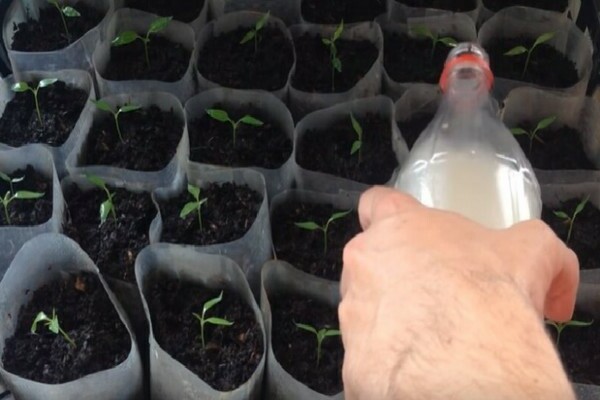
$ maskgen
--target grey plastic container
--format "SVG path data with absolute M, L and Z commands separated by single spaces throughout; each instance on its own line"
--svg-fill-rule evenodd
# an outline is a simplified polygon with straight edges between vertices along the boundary
M 156 189 L 152 194 L 158 210 L 160 203 L 176 196 L 185 191 L 188 182 L 202 188 L 212 183 L 220 184 L 228 182 L 238 185 L 246 185 L 263 197 L 262 201 L 253 223 L 245 235 L 238 239 L 230 242 L 203 246 L 199 246 L 187 244 L 163 244 L 167 247 L 180 248 L 192 248 L 203 253 L 224 255 L 234 260 L 242 269 L 254 293 L 258 293 L 260 282 L 260 269 L 265 261 L 271 257 L 272 244 L 268 210 L 268 203 L 265 180 L 261 173 L 248 169 L 221 169 L 212 171 L 192 171 L 186 176 L 173 182 L 172 187 Z M 150 244 L 160 243 L 163 223 L 160 211 L 152 222 L 150 230 Z
M 36 21 L 39 17 L 39 8 L 54 7 L 45 0 L 13 0 L 4 17 L 3 24 L 3 35 L 4 45 L 7 50 L 13 73 L 18 76 L 21 71 L 52 71 L 66 69 L 81 69 L 92 72 L 92 54 L 98 41 L 102 39 L 106 23 L 113 10 L 112 0 L 88 0 L 66 1 L 67 4 L 83 3 L 99 10 L 104 13 L 104 17 L 98 25 L 67 47 L 56 51 L 40 52 L 29 52 L 17 51 L 12 49 L 14 29 L 13 25 L 26 21 L 28 14 Z
M 342 400 L 344 396 L 343 392 L 330 396 L 319 393 L 297 380 L 286 371 L 277 360 L 274 354 L 271 340 L 272 336 L 272 321 L 271 306 L 269 300 L 280 294 L 290 295 L 295 294 L 316 300 L 332 307 L 337 308 L 340 300 L 338 283 L 326 280 L 301 272 L 288 263 L 274 260 L 266 263 L 263 268 L 261 280 L 261 308 L 268 338 L 267 369 L 265 388 L 266 393 L 264 398 L 271 400 Z
M 0 315 L 4 322 L 0 327 L 0 356 L 4 352 L 5 340 L 14 333 L 20 309 L 30 301 L 35 290 L 56 279 L 64 278 L 68 273 L 89 272 L 98 277 L 115 308 L 122 322 L 126 327 L 131 339 L 131 348 L 126 359 L 112 368 L 90 374 L 76 380 L 60 384 L 45 384 L 29 380 L 8 372 L 0 364 L 0 374 L 7 386 L 16 397 L 29 400 L 60 400 L 135 399 L 142 393 L 142 366 L 135 337 L 130 323 L 122 308 L 94 264 L 75 242 L 60 234 L 50 233 L 36 237 L 24 245 L 15 258 L 0 285 Z
M 37 81 L 47 78 L 57 78 L 65 83 L 69 86 L 81 89 L 87 92 L 88 95 L 86 103 L 95 98 L 95 91 L 92 79 L 88 72 L 81 70 L 62 70 L 53 72 L 32 71 L 20 73 L 18 78 L 11 75 L 0 81 L 0 115 L 3 115 L 7 104 L 14 98 L 15 94 L 11 89 L 16 79 L 19 81 Z M 46 147 L 52 154 L 59 178 L 66 175 L 66 168 L 65 164 L 67 156 L 71 152 L 75 145 L 81 132 L 82 120 L 80 116 L 68 138 L 61 146 L 51 146 L 41 143 L 40 145 Z M 0 142 L 0 150 L 9 149 L 14 148 Z
M 289 106 L 293 116 L 297 120 L 313 111 L 331 106 L 345 101 L 377 95 L 381 93 L 382 84 L 383 44 L 383 36 L 380 26 L 374 22 L 358 24 L 345 28 L 340 39 L 351 40 L 366 40 L 375 45 L 379 52 L 378 56 L 367 73 L 357 82 L 355 86 L 346 92 L 324 93 L 304 92 L 293 87 L 294 66 L 292 73 L 292 78 L 289 91 Z M 301 24 L 289 27 L 293 38 L 297 38 L 305 34 L 315 37 L 331 37 L 337 26 L 309 24 Z
M 123 8 L 113 13 L 107 25 L 105 39 L 99 43 L 93 54 L 93 63 L 100 96 L 104 97 L 112 94 L 156 91 L 167 92 L 176 96 L 183 103 L 195 93 L 194 71 L 195 49 L 194 45 L 195 37 L 193 29 L 186 24 L 178 21 L 171 21 L 164 31 L 160 32 L 158 35 L 166 38 L 172 42 L 180 44 L 191 53 L 187 69 L 183 76 L 175 82 L 166 82 L 155 80 L 124 80 L 118 81 L 106 79 L 104 75 L 110 59 L 111 41 L 120 31 L 132 30 L 144 35 L 152 21 L 156 19 L 156 15 L 133 9 Z
M 568 126 L 578 131 L 585 152 L 590 160 L 595 166 L 596 170 L 535 170 L 536 176 L 541 183 L 573 183 L 589 181 L 595 181 L 600 182 L 600 104 L 592 98 L 560 95 L 537 89 L 524 87 L 512 90 L 504 102 L 503 121 L 510 129 L 516 127 L 525 122 L 535 123 L 549 116 L 556 116 L 556 120 L 549 128 L 564 126 Z
M 159 244 L 145 248 L 139 255 L 136 261 L 136 277 L 138 288 L 141 294 L 146 317 L 150 327 L 150 354 L 151 394 L 152 398 L 161 399 L 193 400 L 197 399 L 210 400 L 260 400 L 265 363 L 267 338 L 261 314 L 243 273 L 237 264 L 227 257 L 201 253 L 195 249 L 163 245 Z M 166 352 L 158 343 L 153 332 L 150 307 L 147 300 L 149 284 L 155 273 L 164 273 L 174 278 L 212 288 L 226 288 L 235 292 L 251 307 L 263 334 L 263 355 L 256 369 L 248 381 L 232 391 L 222 392 L 214 389 Z
M 0 278 L 4 275 L 10 263 L 22 246 L 29 240 L 43 233 L 60 231 L 64 212 L 64 201 L 60 185 L 51 155 L 43 146 L 34 144 L 11 150 L 0 150 L 0 171 L 10 175 L 18 169 L 23 169 L 30 164 L 36 171 L 52 181 L 52 214 L 50 219 L 42 224 L 31 226 L 0 226 Z
M 447 10 L 422 7 L 413 7 L 403 4 L 401 0 L 389 0 L 389 16 L 391 21 L 400 22 L 405 22 L 412 18 L 436 16 L 461 15 L 469 17 L 473 22 L 477 22 L 481 6 L 481 0 L 477 0 L 474 8 L 471 10 L 463 12 L 454 12 Z
M 363 183 L 321 172 L 306 169 L 297 164 L 296 158 L 299 146 L 307 132 L 311 130 L 323 131 L 339 121 L 345 119 L 349 120 L 351 114 L 358 118 L 367 114 L 379 114 L 388 120 L 391 132 L 390 145 L 394 151 L 398 164 L 386 184 L 392 185 L 395 180 L 401 164 L 408 155 L 408 148 L 395 122 L 394 104 L 390 99 L 384 96 L 377 96 L 369 98 L 355 100 L 335 105 L 323 110 L 316 111 L 308 115 L 297 124 L 294 139 L 294 169 L 297 187 L 301 189 L 323 192 L 335 193 L 340 190 L 349 191 L 363 191 L 369 188 L 371 184 Z
M 264 13 L 268 11 L 273 15 L 283 20 L 288 25 L 301 22 L 300 9 L 301 0 L 218 0 L 210 0 L 212 13 L 217 19 L 225 14 L 243 10 L 248 11 L 254 11 Z
M 201 93 L 188 100 L 185 105 L 186 118 L 188 123 L 206 115 L 205 110 L 220 102 L 226 110 L 227 107 L 240 108 L 251 106 L 263 111 L 273 123 L 281 129 L 282 133 L 288 137 L 293 144 L 294 137 L 294 123 L 291 115 L 284 103 L 273 95 L 268 92 L 227 89 L 212 89 Z M 270 169 L 255 167 L 250 168 L 262 174 L 265 178 L 269 198 L 286 189 L 291 187 L 294 179 L 292 153 L 288 158 L 278 169 Z M 203 171 L 230 167 L 188 161 L 186 171 L 191 172 L 200 177 Z
M 67 170 L 71 174 L 82 174 L 103 175 L 114 180 L 122 180 L 160 187 L 169 185 L 178 174 L 189 153 L 189 145 L 185 115 L 183 107 L 178 99 L 173 94 L 157 92 L 140 92 L 131 94 L 121 94 L 102 98 L 114 109 L 121 105 L 128 103 L 139 105 L 146 107 L 154 105 L 166 112 L 172 111 L 177 118 L 183 123 L 183 128 L 175 155 L 165 167 L 158 171 L 138 171 L 108 166 L 94 165 L 81 165 L 84 149 L 89 136 L 93 121 L 99 118 L 111 118 L 110 114 L 97 108 L 92 102 L 88 103 L 82 114 L 80 128 L 82 133 L 66 161 Z
M 577 21 L 581 7 L 581 0 L 568 0 L 568 4 L 563 12 L 558 12 L 540 9 L 535 9 L 538 11 L 547 15 L 547 18 L 567 18 L 573 21 Z M 484 1 L 481 1 L 478 24 L 482 24 L 493 16 L 495 12 L 487 8 Z M 523 7 L 522 5 L 517 7 Z

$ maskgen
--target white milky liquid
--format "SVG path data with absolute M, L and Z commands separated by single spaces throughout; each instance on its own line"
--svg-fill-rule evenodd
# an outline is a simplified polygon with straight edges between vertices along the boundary
M 541 211 L 541 203 L 536 191 L 537 185 L 529 180 L 512 164 L 497 157 L 485 154 L 479 155 L 468 153 L 439 153 L 430 161 L 418 161 L 402 172 L 396 184 L 397 188 L 414 196 L 426 206 L 456 212 L 485 226 L 496 229 L 505 228 L 523 220 L 539 218 Z

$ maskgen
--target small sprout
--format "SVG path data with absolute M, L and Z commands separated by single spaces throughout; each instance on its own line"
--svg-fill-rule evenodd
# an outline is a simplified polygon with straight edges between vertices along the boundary
M 226 111 L 219 109 L 207 109 L 206 112 L 211 118 L 216 120 L 220 122 L 228 122 L 232 127 L 233 141 L 233 145 L 235 148 L 236 140 L 236 135 L 238 127 L 241 123 L 252 126 L 261 126 L 265 123 L 250 115 L 246 115 L 235 122 L 231 119 Z
M 582 212 L 586 205 L 589 200 L 589 194 L 576 206 L 575 210 L 571 216 L 566 213 L 567 212 L 561 211 L 553 211 L 554 215 L 559 218 L 563 220 L 566 225 L 567 223 L 569 227 L 566 242 L 568 244 L 570 240 L 572 233 L 574 223 L 577 216 Z
M 337 329 L 321 328 L 323 329 L 318 330 L 314 327 L 310 325 L 299 323 L 295 323 L 297 328 L 312 333 L 316 336 L 317 342 L 317 360 L 316 365 L 319 366 L 321 355 L 322 343 L 326 337 L 341 336 L 341 332 Z
M 99 209 L 100 221 L 100 226 L 104 224 L 111 213 L 113 219 L 117 219 L 115 208 L 114 201 L 115 194 L 110 191 L 106 184 L 104 180 L 97 176 L 91 175 L 86 175 L 86 179 L 95 186 L 101 189 L 105 192 L 106 196 L 106 200 L 102 202 Z
M 505 56 L 518 56 L 527 53 L 527 55 L 523 70 L 521 76 L 522 79 L 525 76 L 530 60 L 531 55 L 536 47 L 550 40 L 555 36 L 555 32 L 548 32 L 541 35 L 536 39 L 534 43 L 529 49 L 524 46 L 520 45 L 513 48 L 504 53 Z
M 38 199 L 44 196 L 45 193 L 34 192 L 28 191 L 14 191 L 13 184 L 23 181 L 24 177 L 14 178 L 9 177 L 7 174 L 0 172 L 0 179 L 8 183 L 9 183 L 10 189 L 5 193 L 3 197 L 0 197 L 0 203 L 2 203 L 4 209 L 4 213 L 8 226 L 11 222 L 8 210 L 9 204 L 14 200 L 21 200 Z
M 261 40 L 260 35 L 260 31 L 265 27 L 266 23 L 270 16 L 270 11 L 265 14 L 258 20 L 253 28 L 247 32 L 240 42 L 240 44 L 244 44 L 248 42 L 254 38 L 254 50 L 256 54 L 259 42 Z
M 192 185 L 188 183 L 187 189 L 189 193 L 193 196 L 194 200 L 185 204 L 180 213 L 180 218 L 182 219 L 186 218 L 189 214 L 195 210 L 197 211 L 199 226 L 201 232 L 203 229 L 202 219 L 201 212 L 201 208 L 203 204 L 207 202 L 207 198 L 200 198 L 200 188 Z
M 348 215 L 352 210 L 346 210 L 348 211 L 339 212 L 332 214 L 330 218 L 327 221 L 324 226 L 318 225 L 315 221 L 297 222 L 294 224 L 299 228 L 311 231 L 320 230 L 323 232 L 324 240 L 324 254 L 327 254 L 327 244 L 328 230 L 331 223 Z
M 19 93 L 29 91 L 33 94 L 38 120 L 41 125 L 42 123 L 42 119 L 39 105 L 38 96 L 39 89 L 47 87 L 57 82 L 59 80 L 55 78 L 46 78 L 48 79 L 43 79 L 38 82 L 35 88 L 30 87 L 27 82 L 21 81 L 16 83 L 12 85 L 11 90 L 14 92 Z
M 37 330 L 38 323 L 42 322 L 48 329 L 51 332 L 57 335 L 62 335 L 63 337 L 71 346 L 76 347 L 75 343 L 70 337 L 60 326 L 58 317 L 54 308 L 53 307 L 52 314 L 52 318 L 49 318 L 42 310 L 38 313 L 33 322 L 30 330 L 32 334 L 36 334 Z
M 108 112 L 112 114 L 114 119 L 117 132 L 121 142 L 123 143 L 124 141 L 120 128 L 119 122 L 119 118 L 120 114 L 125 113 L 132 112 L 143 108 L 139 105 L 125 104 L 117 109 L 116 113 L 112 108 L 106 101 L 102 100 L 91 100 L 95 105 L 100 110 Z
M 201 332 L 201 337 L 202 347 L 205 348 L 205 344 L 204 327 L 206 323 L 214 325 L 225 326 L 230 326 L 235 323 L 222 318 L 214 317 L 205 318 L 205 313 L 217 304 L 222 301 L 223 293 L 222 290 L 219 296 L 209 300 L 203 304 L 202 316 L 194 312 L 193 315 L 200 322 Z
M 335 91 L 335 72 L 342 73 L 342 64 L 341 60 L 338 56 L 336 42 L 342 34 L 344 29 L 344 21 L 342 20 L 331 37 L 329 38 L 322 38 L 322 43 L 329 48 L 331 64 L 332 66 L 332 91 Z
M 144 48 L 146 64 L 149 69 L 150 65 L 150 61 L 148 51 L 148 45 L 150 42 L 150 36 L 164 30 L 168 25 L 172 19 L 172 17 L 160 17 L 152 22 L 145 36 L 141 36 L 133 31 L 123 31 L 112 40 L 111 44 L 116 47 L 126 45 L 138 40 L 142 41 Z
M 457 40 L 453 38 L 448 36 L 444 37 L 440 37 L 437 33 L 434 33 L 424 25 L 419 25 L 411 28 L 411 32 L 420 37 L 426 38 L 430 39 L 432 43 L 432 47 L 430 55 L 431 61 L 433 59 L 437 45 L 440 43 L 448 47 L 456 47 L 457 43 Z
M 362 140 L 363 134 L 363 130 L 360 124 L 355 118 L 353 114 L 350 114 L 351 123 L 354 131 L 357 135 L 357 139 L 353 142 L 350 155 L 353 155 L 358 152 L 358 162 L 361 163 L 362 153 L 362 146 L 363 142 Z
M 57 9 L 61 17 L 66 36 L 69 43 L 71 42 L 70 35 L 65 18 L 72 18 L 81 17 L 81 14 L 74 8 L 70 6 L 64 6 L 60 4 L 58 0 L 46 0 L 51 4 Z
M 551 320 L 545 320 L 545 324 L 552 326 L 556 329 L 557 334 L 556 339 L 556 345 L 558 346 L 560 342 L 561 333 L 565 328 L 570 327 L 587 327 L 591 326 L 594 322 L 593 320 L 588 322 L 582 321 L 572 320 L 564 323 L 560 322 L 556 322 Z
M 538 134 L 538 132 L 550 126 L 556 120 L 556 116 L 550 116 L 543 119 L 536 125 L 535 129 L 528 131 L 522 128 L 518 127 L 511 129 L 511 133 L 516 136 L 521 135 L 527 135 L 529 138 L 529 153 L 531 153 L 533 147 L 534 139 L 543 144 L 544 142 Z

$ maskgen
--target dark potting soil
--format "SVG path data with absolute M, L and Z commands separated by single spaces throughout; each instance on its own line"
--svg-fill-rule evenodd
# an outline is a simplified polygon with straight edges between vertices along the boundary
M 36 290 L 31 301 L 19 311 L 18 322 L 15 334 L 5 341 L 3 360 L 4 366 L 7 370 L 24 378 L 48 384 L 56 384 L 72 381 L 89 374 L 115 367 L 126 359 L 131 347 L 129 334 L 99 280 L 95 275 L 88 273 L 70 274 L 66 279 L 54 281 Z M 37 334 L 30 334 L 31 325 L 37 315 L 41 310 L 51 317 L 54 309 L 61 327 L 75 343 L 75 347 L 69 344 L 63 336 L 51 333 L 43 323 L 38 324 Z
M 309 170 L 318 171 L 372 185 L 377 184 L 385 184 L 391 177 L 398 164 L 393 148 L 390 121 L 382 116 L 369 113 L 364 116 L 354 116 L 363 129 L 362 147 L 359 151 L 352 155 L 351 150 L 357 136 L 354 130 L 349 116 L 336 122 L 322 130 L 310 130 L 305 133 L 297 148 L 297 161 L 300 166 Z
M 447 56 L 451 48 L 439 42 L 433 50 L 432 41 L 428 39 L 418 39 L 412 38 L 407 35 L 385 32 L 384 35 L 384 48 L 393 49 L 384 53 L 384 65 L 389 77 L 398 82 L 415 82 L 438 83 Z
M 139 171 L 159 171 L 166 167 L 174 156 L 183 133 L 184 123 L 174 114 L 173 110 L 163 111 L 155 105 L 119 115 L 119 125 L 123 138 L 123 142 L 119 138 L 114 119 L 110 113 L 103 113 L 100 119 L 96 119 L 91 127 L 79 161 L 79 165 L 105 165 Z
M 184 219 L 180 218 L 180 212 L 185 204 L 194 200 L 191 194 L 186 190 L 166 202 L 162 201 L 160 205 L 163 222 L 161 241 L 165 242 L 198 245 L 207 245 L 230 242 L 241 238 L 250 228 L 255 220 L 262 201 L 261 195 L 245 185 L 237 185 L 228 182 L 221 184 L 211 183 L 205 188 L 201 188 L 200 197 L 208 200 L 201 206 L 202 222 L 202 229 L 199 229 L 198 212 L 192 212 Z
M 100 204 L 106 200 L 106 194 L 100 189 L 82 191 L 75 184 L 65 190 L 65 199 L 68 209 L 64 226 L 64 233 L 76 241 L 96 264 L 102 273 L 108 276 L 135 284 L 134 265 L 135 259 L 140 250 L 149 244 L 149 227 L 157 212 L 149 194 L 145 193 L 135 193 L 122 189 L 109 188 L 114 195 L 113 202 L 117 219 L 110 217 L 100 226 L 99 211 Z
M 305 34 L 295 39 L 296 55 L 297 59 L 295 72 L 292 78 L 292 86 L 299 90 L 310 92 L 344 92 L 349 90 L 364 77 L 378 57 L 378 50 L 374 44 L 366 40 L 352 41 L 354 40 L 337 39 L 336 44 L 338 55 L 342 64 L 342 72 L 334 72 L 334 87 L 332 91 L 332 67 L 329 48 L 322 43 L 322 38 Z
M 402 136 L 406 142 L 410 151 L 420 135 L 426 128 L 429 124 L 433 118 L 433 114 L 416 113 L 411 119 L 404 121 L 397 121 L 397 124 L 400 130 Z
M 590 202 L 588 201 L 582 212 L 578 214 L 574 222 L 570 240 L 568 245 L 577 255 L 579 259 L 581 269 L 593 269 L 600 268 L 600 258 L 597 257 L 600 252 L 600 210 Z M 552 211 L 562 211 L 571 216 L 582 199 L 571 199 L 561 204 L 560 207 L 553 208 L 543 207 L 542 216 L 543 221 L 547 223 L 562 240 L 566 241 L 568 234 L 569 225 L 562 219 L 554 215 Z
M 282 89 L 286 84 L 294 61 L 293 44 L 279 28 L 266 26 L 259 33 L 259 38 L 256 48 L 254 40 L 241 44 L 240 42 L 251 28 L 239 28 L 212 38 L 205 43 L 198 56 L 197 68 L 202 76 L 225 87 L 241 89 L 261 89 L 271 91 Z
M 218 297 L 221 291 L 174 279 L 166 275 L 158 275 L 149 282 L 148 296 L 154 334 L 160 346 L 173 357 L 184 365 L 214 389 L 221 391 L 231 391 L 247 381 L 255 371 L 264 353 L 264 347 L 261 329 L 250 306 L 244 302 L 240 296 L 229 290 L 223 290 L 223 299 L 206 313 L 205 318 L 214 317 L 223 318 L 234 323 L 230 326 L 218 326 L 206 323 L 204 329 L 205 346 L 202 345 L 200 322 L 193 314 L 202 315 L 204 303 L 211 299 Z
M 576 311 L 573 320 L 584 322 L 594 321 L 590 327 L 566 327 L 562 332 L 559 341 L 558 349 L 561 359 L 569 377 L 572 382 L 583 384 L 600 385 L 600 342 L 597 337 L 600 337 L 600 321 L 592 316 L 588 314 Z M 556 329 L 549 325 L 547 328 L 553 340 L 556 341 Z
M 65 17 L 70 37 L 66 34 L 60 13 L 54 6 L 48 5 L 41 9 L 39 21 L 29 19 L 25 22 L 17 24 L 13 24 L 14 33 L 12 47 L 13 50 L 29 52 L 37 52 L 52 51 L 64 48 L 77 40 L 90 30 L 100 23 L 105 14 L 80 2 L 73 6 L 81 15 L 80 17 Z
M 565 88 L 574 85 L 579 80 L 577 69 L 572 61 L 553 47 L 545 43 L 536 47 L 532 53 L 528 67 L 524 75 L 523 71 L 527 57 L 527 53 L 516 56 L 504 56 L 505 53 L 517 46 L 524 46 L 529 49 L 536 39 L 522 37 L 516 38 L 501 38 L 485 46 L 490 58 L 490 66 L 495 76 L 520 81 L 524 81 L 543 86 L 557 88 Z
M 60 146 L 67 140 L 77 121 L 85 105 L 88 94 L 84 90 L 69 86 L 62 81 L 58 81 L 52 85 L 39 90 L 38 99 L 42 123 L 40 123 L 37 115 L 33 93 L 28 92 L 15 93 L 14 99 L 8 102 L 0 120 L 0 142 L 16 147 L 31 143 L 41 143 L 53 146 Z M 30 87 L 36 87 L 37 82 L 28 82 Z
M 126 0 L 125 7 L 137 9 L 152 13 L 161 16 L 171 16 L 176 20 L 187 23 L 191 22 L 198 17 L 204 5 L 204 0 L 199 0 L 176 2 L 169 0 Z
M 537 132 L 536 136 L 540 137 L 543 142 L 542 144 L 535 138 L 530 146 L 530 137 L 525 134 L 515 136 L 534 168 L 549 170 L 568 170 L 579 169 L 592 170 L 596 168 L 588 158 L 584 150 L 578 130 L 565 126 L 557 129 L 548 128 Z M 532 131 L 538 122 L 534 123 L 525 123 L 519 126 L 528 131 Z
M 493 11 L 498 11 L 503 8 L 511 6 L 524 6 L 549 10 L 554 11 L 563 12 L 567 8 L 568 4 L 568 0 L 482 0 L 485 7 Z
M 323 232 L 319 230 L 311 231 L 297 227 L 295 223 L 311 221 L 323 226 L 334 213 L 344 211 L 327 204 L 315 204 L 296 201 L 289 201 L 275 208 L 271 216 L 272 235 L 275 253 L 278 259 L 287 261 L 296 267 L 308 273 L 331 280 L 339 280 L 341 275 L 343 248 L 349 240 L 361 231 L 356 211 L 354 211 L 342 218 L 334 221 L 329 225 L 327 240 L 327 251 L 324 253 L 324 237 Z
M 292 151 L 292 142 L 278 125 L 270 120 L 272 118 L 264 111 L 249 104 L 241 109 L 236 109 L 218 104 L 212 108 L 226 110 L 232 120 L 237 121 L 245 115 L 250 115 L 263 122 L 263 126 L 254 126 L 240 123 L 236 131 L 236 139 L 234 147 L 232 126 L 228 123 L 220 122 L 204 114 L 201 118 L 193 120 L 188 123 L 190 142 L 190 160 L 196 162 L 234 167 L 259 167 L 273 169 L 279 168 L 289 157 Z
M 118 81 L 125 80 L 155 80 L 169 82 L 174 82 L 180 80 L 186 72 L 189 66 L 191 52 L 184 48 L 182 44 L 178 43 L 174 43 L 167 39 L 159 36 L 152 36 L 148 45 L 148 49 L 150 65 L 148 65 L 145 58 L 144 47 L 141 40 L 137 40 L 132 43 L 126 45 L 110 48 L 110 59 L 105 70 L 102 74 L 105 79 Z
M 399 3 L 412 7 L 428 8 L 448 10 L 456 12 L 466 12 L 474 10 L 477 6 L 477 0 L 393 0 Z
M 342 19 L 346 23 L 351 23 L 374 20 L 377 16 L 386 12 L 386 6 L 387 2 L 384 0 L 303 0 L 301 4 L 301 11 L 303 19 L 308 22 L 323 24 L 339 24 Z
M 315 391 L 327 395 L 337 394 L 343 390 L 343 386 L 341 372 L 344 353 L 341 336 L 333 336 L 325 338 L 322 343 L 321 358 L 317 365 L 317 344 L 316 335 L 298 328 L 295 324 L 300 323 L 312 326 L 319 330 L 324 328 L 333 329 L 340 329 L 336 309 L 311 299 L 295 296 L 286 296 L 270 299 L 272 312 L 272 343 L 274 355 L 285 370 L 295 378 L 302 382 Z
M 52 180 L 35 171 L 31 165 L 27 165 L 25 169 L 20 169 L 11 173 L 9 176 L 13 179 L 24 177 L 23 181 L 13 183 L 13 190 L 11 190 L 10 184 L 0 178 L 0 197 L 4 197 L 7 192 L 29 191 L 39 193 L 44 193 L 44 196 L 38 199 L 15 199 L 9 203 L 8 208 L 9 221 L 7 221 L 4 207 L 0 207 L 0 226 L 31 226 L 44 223 L 51 218 L 53 205 L 52 203 L 53 193 Z

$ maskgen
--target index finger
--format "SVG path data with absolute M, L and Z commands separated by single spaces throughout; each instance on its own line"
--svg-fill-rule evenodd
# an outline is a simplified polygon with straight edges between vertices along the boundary
M 414 198 L 397 190 L 387 187 L 376 186 L 368 190 L 362 194 L 359 201 L 358 210 L 359 219 L 363 230 L 368 229 L 371 224 L 377 221 L 408 210 L 415 207 L 423 206 Z

